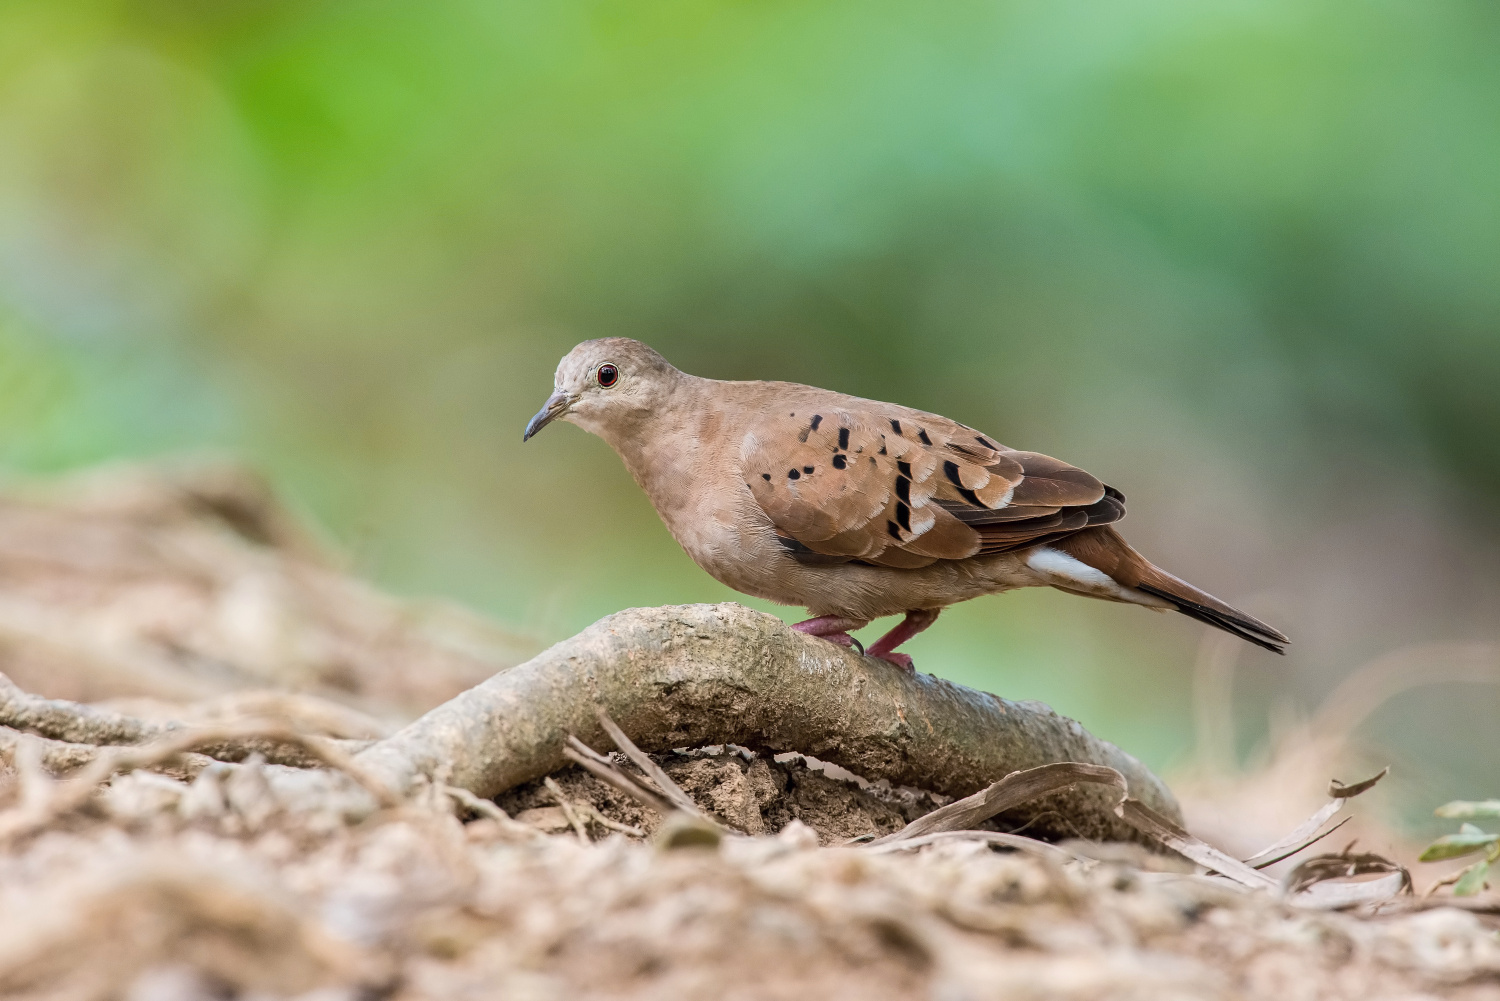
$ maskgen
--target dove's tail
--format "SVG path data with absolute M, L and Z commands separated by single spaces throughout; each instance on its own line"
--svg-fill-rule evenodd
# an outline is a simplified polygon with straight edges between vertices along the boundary
M 1050 543 L 1051 547 L 1062 551 L 1082 563 L 1104 573 L 1123 588 L 1140 592 L 1162 600 L 1176 610 L 1194 619 L 1223 630 L 1270 651 L 1281 654 L 1290 639 L 1273 627 L 1156 567 L 1138 553 L 1110 526 L 1095 526 Z

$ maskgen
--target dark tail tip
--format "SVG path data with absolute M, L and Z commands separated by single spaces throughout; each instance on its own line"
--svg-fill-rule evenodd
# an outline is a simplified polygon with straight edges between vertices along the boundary
M 1183 597 L 1180 593 L 1174 593 L 1147 583 L 1137 584 L 1137 589 L 1172 602 L 1178 611 L 1196 620 L 1228 632 L 1257 646 L 1280 655 L 1285 655 L 1285 647 L 1290 641 L 1284 634 L 1244 613 L 1217 609 Z

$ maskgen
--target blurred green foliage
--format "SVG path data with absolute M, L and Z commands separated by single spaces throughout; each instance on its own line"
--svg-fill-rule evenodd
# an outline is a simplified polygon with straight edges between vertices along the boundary
M 622 605 L 731 598 L 685 560 L 603 444 L 561 427 L 521 449 L 520 428 L 547 393 L 555 360 L 586 336 L 635 335 L 703 376 L 795 379 L 945 412 L 1017 446 L 1064 455 L 1124 489 L 1133 500 L 1127 535 L 1165 566 L 1286 626 L 1297 642 L 1286 664 L 1250 653 L 1241 710 L 1256 721 L 1280 698 L 1305 707 L 1361 660 L 1403 643 L 1450 636 L 1495 638 L 1497 575 L 1492 498 L 1500 483 L 1500 61 L 1500 8 L 1483 0 L 996 2 L 927 7 L 878 1 L 656 0 L 569 2 L 310 0 L 6 0 L 0 4 L 0 464 L 17 475 L 194 447 L 230 448 L 262 467 L 388 586 L 457 596 L 550 640 Z M 1184 623 L 1050 594 L 1022 593 L 957 608 L 912 647 L 923 667 L 1014 695 L 1044 698 L 1157 764 L 1183 753 L 1190 740 L 1188 678 L 1197 632 Z
M 1454 884 L 1454 894 L 1458 896 L 1474 895 L 1486 888 L 1490 869 L 1500 857 L 1500 834 L 1486 833 L 1475 825 L 1464 822 L 1457 834 L 1446 835 L 1437 839 L 1420 855 L 1420 861 L 1441 861 L 1483 852 L 1484 857 L 1455 874 L 1448 880 Z M 1481 801 L 1453 801 L 1438 808 L 1434 815 L 1446 818 L 1500 818 L 1500 800 Z

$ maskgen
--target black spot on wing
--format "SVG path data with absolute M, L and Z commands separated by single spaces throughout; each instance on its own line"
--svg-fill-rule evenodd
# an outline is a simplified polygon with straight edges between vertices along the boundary
M 816 467 L 809 465 L 802 467 L 803 474 L 811 475 L 814 471 Z
M 910 479 L 904 476 L 899 476 L 896 480 L 895 488 L 898 499 L 903 502 L 910 504 Z
M 999 448 L 982 435 L 976 435 L 975 440 L 984 447 L 994 450 L 998 450 Z
M 903 476 L 910 478 L 912 474 L 910 463 L 899 459 L 897 463 L 899 473 Z
M 975 492 L 966 488 L 960 487 L 956 490 L 969 505 L 978 508 L 983 508 L 984 506 L 975 493 Z
M 974 492 L 963 485 L 957 464 L 948 459 L 944 464 L 944 472 L 947 478 L 956 488 L 958 493 L 971 505 L 977 507 L 984 507 Z
M 925 430 L 925 429 L 918 428 L 918 438 L 921 443 L 926 446 L 931 446 L 932 444 L 931 440 Z
M 897 540 L 901 540 L 901 534 L 899 526 L 894 521 L 887 521 L 887 530 L 889 535 Z
M 794 480 L 799 479 L 801 474 L 797 469 L 792 469 L 788 471 L 788 478 Z
M 762 476 L 765 481 L 770 481 L 772 476 L 768 473 L 763 473 Z
M 846 468 L 847 462 L 846 456 L 841 453 L 834 455 L 832 461 L 834 468 L 842 470 Z
M 910 507 L 905 503 L 898 501 L 895 508 L 896 519 L 903 529 L 910 531 Z
M 838 448 L 847 450 L 849 441 L 849 429 L 846 427 L 841 427 L 839 431 L 838 442 Z
M 817 430 L 822 420 L 822 416 L 819 414 L 815 414 L 811 420 L 810 426 L 810 430 Z
M 894 433 L 899 436 L 902 434 L 902 428 L 899 420 L 895 419 L 889 419 L 889 423 Z

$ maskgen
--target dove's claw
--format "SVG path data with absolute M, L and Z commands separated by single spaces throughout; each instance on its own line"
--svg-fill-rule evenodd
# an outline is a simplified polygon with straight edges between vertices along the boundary
M 865 648 L 856 638 L 846 632 L 825 634 L 815 634 L 820 638 L 842 647 L 856 649 L 862 656 L 865 652 Z
M 841 616 L 829 615 L 806 620 L 792 625 L 794 630 L 818 637 L 844 647 L 857 649 L 860 654 L 865 654 L 865 649 L 859 641 L 849 634 L 849 630 L 862 628 L 868 621 Z

